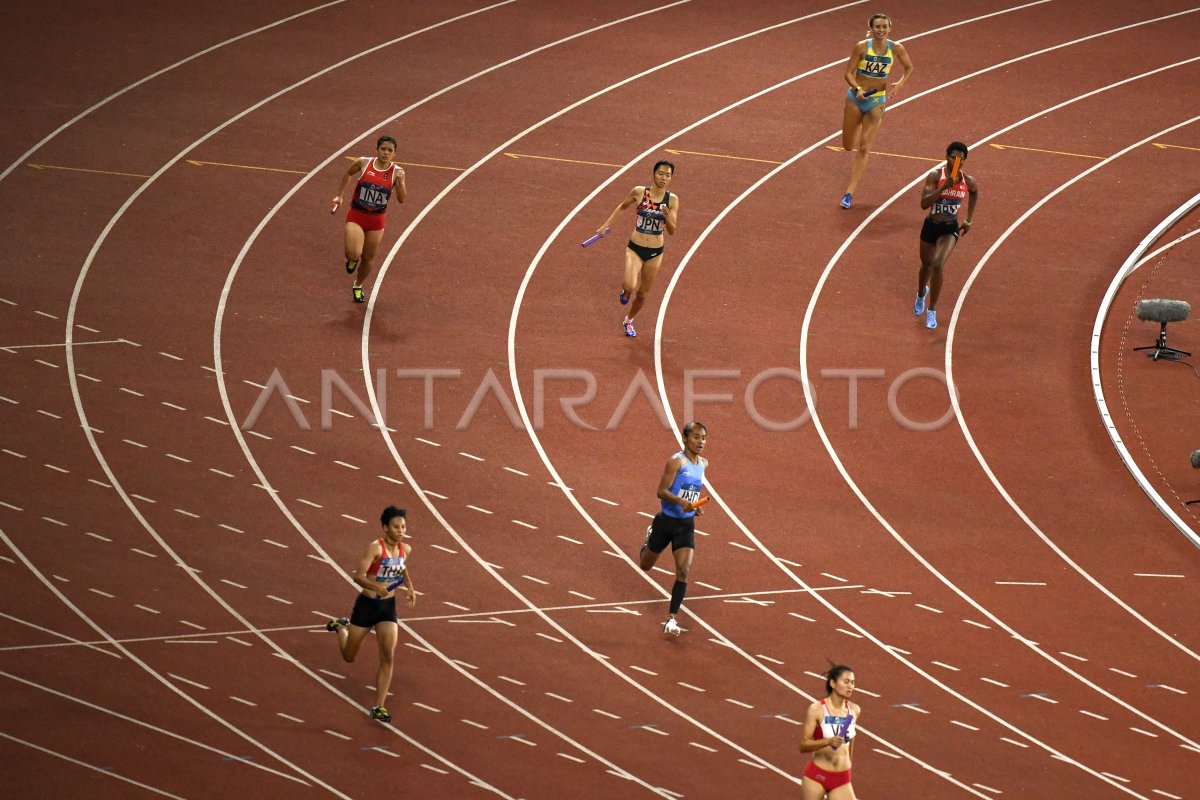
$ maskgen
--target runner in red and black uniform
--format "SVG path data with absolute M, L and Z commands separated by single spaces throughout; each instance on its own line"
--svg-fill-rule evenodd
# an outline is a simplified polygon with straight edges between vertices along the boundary
M 327 630 L 337 633 L 340 653 L 346 662 L 354 661 L 368 633 L 374 628 L 379 648 L 379 664 L 376 683 L 376 704 L 368 711 L 371 718 L 387 723 L 392 718 L 384 706 L 392 678 L 394 650 L 398 636 L 398 620 L 395 601 L 396 592 L 403 586 L 409 607 L 415 607 L 416 595 L 407 567 L 411 547 L 403 541 L 407 526 L 405 509 L 390 506 L 380 515 L 384 535 L 371 543 L 351 575 L 362 590 L 357 597 L 350 617 L 331 620 L 327 623 Z
M 976 180 L 961 170 L 969 152 L 964 142 L 951 142 L 946 151 L 947 163 L 929 174 L 923 186 L 920 203 L 922 209 L 929 209 L 920 234 L 920 266 L 917 296 L 913 307 L 914 315 L 926 314 L 926 328 L 934 330 L 937 326 L 936 308 L 943 280 L 943 268 L 961 235 L 965 235 L 970 229 L 978 195 Z M 960 225 L 958 221 L 958 212 L 964 199 L 968 200 L 967 216 Z M 951 180 L 952 162 L 959 158 L 959 169 L 957 179 Z
M 407 193 L 404 170 L 392 161 L 397 147 L 396 140 L 389 135 L 378 138 L 376 157 L 357 158 L 343 176 L 333 203 L 333 213 L 341 205 L 347 184 L 356 176 L 362 173 L 355 186 L 345 222 L 345 266 L 348 273 L 358 272 L 352 291 L 354 301 L 361 304 L 366 299 L 362 286 L 373 265 L 373 261 L 384 232 L 387 204 L 394 191 L 397 202 L 404 203 Z
M 673 177 L 674 164 L 663 159 L 655 164 L 653 170 L 654 186 L 635 186 L 602 226 L 597 229 L 597 233 L 602 233 L 613 225 L 620 214 L 632 206 L 637 205 L 635 228 L 626 247 L 620 303 L 627 304 L 633 295 L 633 303 L 622 324 L 625 335 L 631 337 L 636 336 L 633 320 L 644 305 L 645 298 L 661 265 L 664 248 L 664 232 L 672 235 L 676 232 L 679 197 L 666 190 Z

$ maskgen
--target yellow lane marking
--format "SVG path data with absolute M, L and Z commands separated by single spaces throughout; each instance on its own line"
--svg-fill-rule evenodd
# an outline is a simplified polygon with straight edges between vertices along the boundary
M 132 177 L 147 178 L 152 177 L 147 174 L 143 174 L 94 169 L 70 167 L 64 166 L 43 164 L 39 164 L 31 162 L 26 162 L 26 166 L 30 167 L 37 170 L 46 170 L 67 171 L 99 174 L 125 176 Z
M 724 154 L 672 149 L 666 149 L 667 153 L 678 155 L 681 154 L 687 154 L 708 157 L 721 158 L 778 165 L 782 164 L 783 162 L 771 160 L 747 157 L 743 157 Z
M 1180 149 L 1200 152 L 1200 148 L 1195 147 L 1158 143 L 1153 143 L 1153 147 L 1160 149 L 1169 148 L 1176 149 Z
M 934 158 L 885 152 L 871 151 L 872 156 L 877 156 L 895 157 L 916 160 L 926 161 L 932 163 L 941 163 L 946 159 L 940 158 Z M 839 146 L 827 145 L 826 148 L 835 151 L 843 151 L 843 148 Z
M 263 171 L 267 171 L 294 174 L 307 174 L 305 171 L 288 169 L 236 164 L 220 162 L 214 162 L 188 159 L 187 163 L 197 166 L 216 166 Z
M 1085 158 L 1097 160 L 1103 160 L 1108 157 L 1093 155 L 1034 148 L 1009 145 L 1003 145 L 992 143 L 988 146 L 1002 150 L 1018 150 L 1050 154 Z
M 505 152 L 504 155 L 510 158 L 517 159 L 525 159 L 544 160 L 569 163 L 613 167 L 621 167 L 625 165 L 590 161 L 550 157 L 524 154 Z

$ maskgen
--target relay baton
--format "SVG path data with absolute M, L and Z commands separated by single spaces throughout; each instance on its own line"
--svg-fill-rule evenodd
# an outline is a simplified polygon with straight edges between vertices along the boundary
M 340 205 L 341 201 L 336 199 L 332 204 L 330 213 L 335 215 Z
M 951 169 L 949 177 L 952 183 L 957 183 L 959 175 L 959 170 L 962 158 L 957 156 L 952 159 L 951 165 Z
M 386 586 L 386 591 L 393 591 L 400 586 L 405 582 L 405 578 L 402 575 L 400 578 Z
M 606 227 L 603 232 L 597 233 L 582 242 L 581 246 L 585 248 L 599 240 L 611 231 L 611 227 Z
M 849 713 L 847 716 L 842 718 L 842 720 L 837 729 L 837 735 L 845 739 L 846 734 L 848 731 L 850 719 Z M 832 749 L 836 750 L 839 746 L 833 744 Z
M 708 503 L 711 499 L 711 497 L 705 497 L 701 498 L 696 502 L 692 504 L 693 509 L 698 508 Z

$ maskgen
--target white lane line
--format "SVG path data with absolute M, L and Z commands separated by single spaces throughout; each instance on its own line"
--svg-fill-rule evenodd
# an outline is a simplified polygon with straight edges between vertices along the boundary
M 1089 660 L 1087 658 L 1080 656 L 1064 651 L 1059 651 L 1060 655 L 1069 658 L 1082 662 L 1086 662 Z
M 958 720 L 951 720 L 951 724 L 955 724 L 956 725 L 976 732 L 980 731 L 980 728 Z
M 150 613 L 157 615 L 161 614 L 162 612 L 156 609 L 140 604 L 134 604 L 134 607 L 144 611 Z
M 658 673 L 646 668 L 635 665 L 630 665 L 630 669 L 632 669 L 653 677 L 657 677 Z
M 935 665 L 955 672 L 960 671 L 960 668 L 935 660 L 930 662 Z
M 89 591 L 99 595 L 107 598 L 112 599 L 116 597 L 115 595 L 99 589 L 93 588 L 89 588 Z
M 43 465 L 45 467 L 53 471 L 59 472 L 61 474 L 69 474 L 69 470 L 48 463 Z
M 385 481 L 399 485 L 404 485 L 404 482 L 395 478 L 389 476 L 383 475 L 378 475 L 377 477 Z
M 237 477 L 233 474 L 216 468 L 208 468 L 208 471 L 223 477 L 228 478 L 232 478 Z
M 489 515 L 495 514 L 490 510 L 468 504 L 466 507 L 477 512 Z
M 1147 573 L 1134 573 L 1135 578 L 1136 577 L 1172 578 L 1177 578 L 1181 579 L 1186 577 L 1184 574 L 1169 574 Z
M 545 695 L 551 698 L 567 703 L 573 703 L 574 701 L 569 698 L 552 692 L 546 691 Z
M 181 515 L 194 519 L 199 519 L 200 515 L 180 508 L 176 508 L 172 511 Z
M 1109 670 L 1110 671 L 1120 675 L 1132 678 L 1139 677 L 1134 674 L 1114 667 L 1110 667 Z
M 349 741 L 353 738 L 349 736 L 326 728 L 323 732 L 330 735 L 345 741 Z
M 481 723 L 475 722 L 471 720 L 463 718 L 460 721 L 466 724 L 482 730 L 487 730 L 490 728 L 488 726 Z
M 685 682 L 680 681 L 676 684 L 682 687 L 696 692 L 703 693 L 707 691 L 703 688 Z
M 1158 734 L 1135 727 L 1131 726 L 1129 729 L 1134 732 L 1151 738 L 1159 738 Z
M 514 519 L 510 521 L 517 525 L 533 530 L 537 530 L 539 528 L 537 526 L 529 523 Z
M 0 500 L 0 506 L 8 508 L 12 510 L 20 512 L 24 510 L 23 508 Z
M 71 763 L 102 774 L 108 777 L 130 784 L 157 795 L 175 800 L 186 800 L 184 798 L 114 772 L 111 768 L 97 766 L 49 749 L 0 731 L 0 737 Z
M 283 549 L 290 549 L 289 545 L 272 540 L 264 538 L 262 541 L 267 544 Z
M 502 468 L 511 473 L 516 474 L 523 477 L 528 477 L 529 473 L 524 472 L 511 467 L 506 466 Z
M 727 702 L 746 709 L 752 709 L 755 707 L 748 703 L 738 700 L 731 698 L 725 698 L 726 703 Z
M 1026 743 L 1005 737 L 1000 737 L 1000 740 L 1010 744 L 1016 746 L 1026 749 L 1030 746 Z
M 126 387 L 119 387 L 118 390 L 138 397 L 144 397 L 146 396 L 142 393 Z
M 184 463 L 193 463 L 190 459 L 171 453 L 165 453 L 165 457 Z
M 293 445 L 288 446 L 292 449 L 305 454 L 310 455 L 316 455 L 316 452 L 309 449 L 298 446 L 293 444 Z
M 565 535 L 560 534 L 556 537 L 570 543 L 577 545 L 582 545 L 585 543 L 583 541 L 569 537 Z
M 423 494 L 427 496 L 433 497 L 443 501 L 448 499 L 446 496 L 429 490 L 424 490 Z
M 60 420 L 64 418 L 60 415 L 43 409 L 38 409 L 37 412 L 38 413 L 53 419 Z
M 130 548 L 131 552 L 147 557 L 154 558 L 158 558 L 157 554 L 142 550 L 138 548 Z
M 980 680 L 1003 688 L 1010 688 L 1009 685 L 997 680 L 985 677 L 981 677 Z
M 227 524 L 221 523 L 217 526 L 232 532 L 241 534 L 245 531 Z
M 482 457 L 478 456 L 465 452 L 459 451 L 459 455 L 478 462 L 483 462 L 486 460 Z
M 436 447 L 442 447 L 439 443 L 432 441 L 419 437 L 414 437 L 415 440 L 424 444 Z
M 915 604 L 915 606 L 931 612 L 940 614 L 944 612 L 939 609 L 933 607 L 918 603 Z
M 343 514 L 339 515 L 346 519 L 359 524 L 367 524 L 367 521 L 353 516 L 348 514 Z
M 167 676 L 175 680 L 192 686 L 204 690 L 209 690 L 210 687 L 195 681 L 167 672 Z
M 1087 716 L 1103 721 L 1109 721 L 1109 718 L 1105 716 L 1085 710 L 1080 710 L 1080 714 Z
M 603 498 L 597 496 L 593 496 L 592 499 L 610 506 L 619 506 L 619 503 Z
M 338 460 L 334 460 L 333 463 L 342 467 L 354 470 L 358 470 L 361 469 L 357 466 L 343 461 Z
M 560 752 L 555 755 L 582 765 L 585 761 L 575 756 Z
M 688 742 L 692 746 L 710 753 L 714 753 L 719 752 L 714 748 L 700 743 L 694 742 Z

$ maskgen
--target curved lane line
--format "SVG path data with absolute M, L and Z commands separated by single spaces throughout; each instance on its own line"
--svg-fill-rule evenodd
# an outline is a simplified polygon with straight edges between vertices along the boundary
M 117 223 L 128 209 L 158 178 L 195 148 L 232 124 L 292 90 L 330 72 L 393 44 L 508 4 L 515 0 L 502 0 L 491 5 L 434 23 L 340 61 L 268 96 L 205 134 L 164 164 L 126 200 L 106 225 L 85 260 L 72 293 L 66 320 L 66 360 L 72 395 L 81 426 L 95 457 L 112 485 L 134 517 L 174 562 L 185 570 L 199 588 L 275 652 L 293 664 L 321 686 L 357 709 L 359 704 L 297 660 L 255 627 L 192 570 L 148 522 L 125 491 L 100 449 L 88 421 L 79 390 L 74 360 L 74 320 L 83 286 L 96 255 Z M 347 796 L 305 772 L 298 766 L 289 762 L 192 699 L 143 662 L 136 661 L 153 677 L 232 731 L 329 791 L 341 797 Z M 394 726 L 388 725 L 389 729 L 410 744 L 476 785 L 512 800 L 509 796 L 434 751 Z M 230 410 L 223 384 L 223 371 L 218 369 L 217 374 L 222 390 L 222 400 L 228 414 Z M 245 443 L 234 423 L 241 446 L 245 449 Z M 219 355 L 219 338 L 214 343 Z
M 1062 560 L 1093 586 L 1143 625 L 1193 659 L 1200 660 L 1200 655 L 1146 618 L 1097 580 L 1048 537 L 1014 500 L 996 476 L 974 440 L 961 409 L 954 386 L 952 367 L 953 344 L 959 315 L 972 285 L 990 258 L 1016 229 L 1041 207 L 1066 189 L 1127 153 L 1146 144 L 1150 140 L 1142 140 L 1104 159 L 1047 194 L 1027 210 L 1002 233 L 982 256 L 964 284 L 953 310 L 948 334 L 945 359 L 947 383 L 954 413 L 966 441 L 979 464 L 998 492 L 1024 523 Z M 1131 264 L 1174 220 L 1169 216 L 1156 230 L 1152 238 L 1148 237 L 1129 258 L 1106 294 L 1094 327 L 1091 355 L 1094 388 L 1103 420 L 1123 461 L 1140 486 L 1165 516 L 1190 535 L 1195 545 L 1200 546 L 1200 542 L 1148 483 L 1124 446 L 1114 426 L 1110 423 L 1099 382 L 1099 338 L 1104 314 Z M 1159 132 L 1167 133 L 1200 120 L 1199 115 Z M 1199 194 L 1192 202 L 1194 207 L 1200 200 Z M 1175 213 L 1181 217 L 1186 206 Z M 1194 57 L 1183 64 L 1200 60 Z
M 187 63 L 228 45 L 315 12 L 340 4 L 346 0 L 332 0 L 332 1 L 292 15 L 228 39 L 204 49 L 142 78 L 97 102 L 61 125 L 30 148 L 0 173 L 0 181 L 7 177 L 13 170 L 61 133 L 93 112 L 128 92 Z
M 1103 424 L 1121 460 L 1139 486 L 1152 502 L 1194 546 L 1200 547 L 1200 536 L 1169 505 L 1153 487 L 1137 465 L 1111 418 L 1101 379 L 1099 358 L 1102 328 L 1118 290 L 1129 275 L 1147 261 L 1175 245 L 1200 232 L 1199 230 L 1189 232 L 1143 258 L 1142 253 L 1151 246 L 1177 221 L 1200 205 L 1200 194 L 1197 194 L 1169 215 L 1150 232 L 1134 250 L 1118 272 L 1103 298 L 1097 311 L 1091 341 L 1090 366 L 1093 384 L 1095 401 Z M 1197 657 L 1192 651 L 1186 650 L 1191 656 Z

